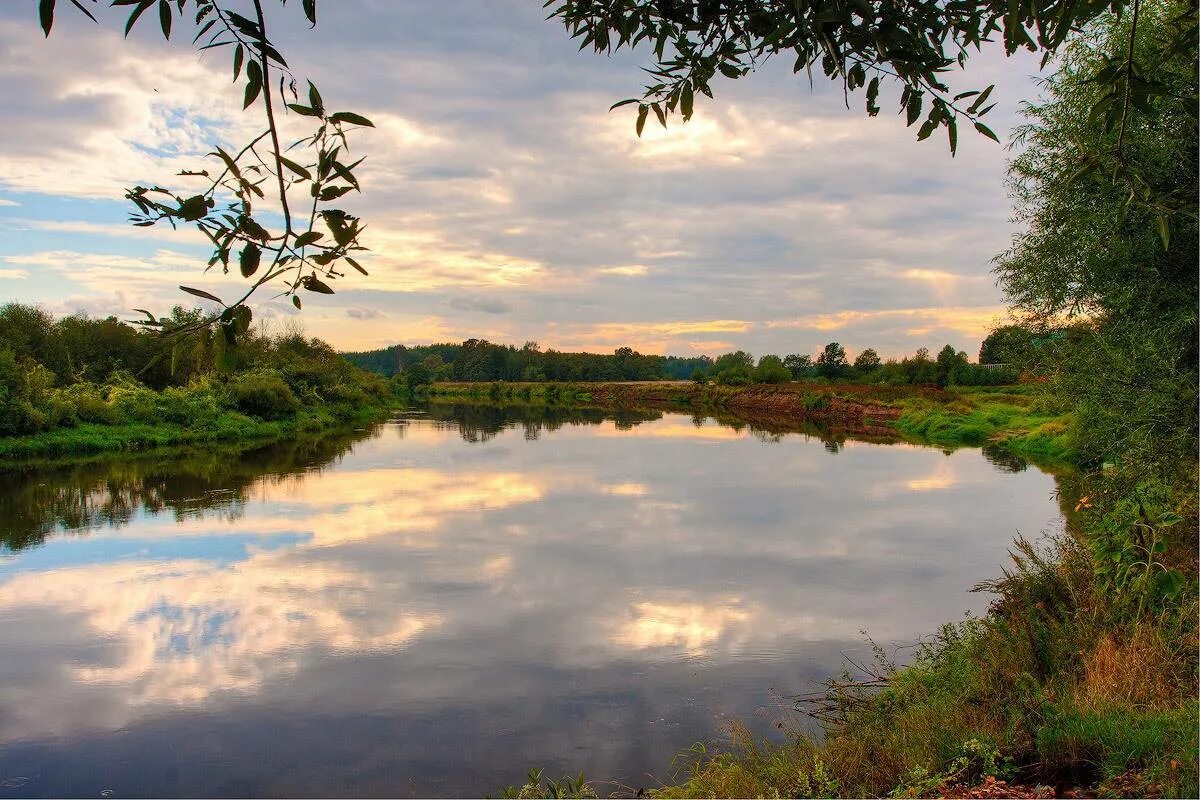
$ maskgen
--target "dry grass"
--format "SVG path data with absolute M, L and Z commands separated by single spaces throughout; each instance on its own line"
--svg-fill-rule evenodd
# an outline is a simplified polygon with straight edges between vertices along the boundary
M 1180 690 L 1174 677 L 1176 658 L 1154 627 L 1139 627 L 1127 641 L 1121 642 L 1108 633 L 1101 636 L 1094 649 L 1085 657 L 1082 678 L 1075 687 L 1075 702 L 1079 708 L 1097 712 L 1119 707 L 1151 710 L 1171 707 L 1179 702 Z

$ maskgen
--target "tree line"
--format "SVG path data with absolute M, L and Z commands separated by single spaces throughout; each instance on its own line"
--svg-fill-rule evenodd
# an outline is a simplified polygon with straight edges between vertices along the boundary
M 851 363 L 842 345 L 833 341 L 816 354 L 764 355 L 756 361 L 749 353 L 739 350 L 713 358 L 706 355 L 693 357 L 646 355 L 624 346 L 609 354 L 542 350 L 536 342 L 527 342 L 521 347 L 497 344 L 481 339 L 417 346 L 396 345 L 378 350 L 343 353 L 346 359 L 357 366 L 414 387 L 438 381 L 488 382 L 580 382 L 666 380 L 714 381 L 728 386 L 807 380 L 851 380 L 894 385 L 995 385 L 1015 382 L 1019 365 L 1026 358 L 1033 334 L 1017 326 L 1006 326 L 991 333 L 982 345 L 978 363 L 972 363 L 966 353 L 947 345 L 933 357 L 927 348 L 921 348 L 911 357 L 883 360 L 872 347 L 861 351 Z

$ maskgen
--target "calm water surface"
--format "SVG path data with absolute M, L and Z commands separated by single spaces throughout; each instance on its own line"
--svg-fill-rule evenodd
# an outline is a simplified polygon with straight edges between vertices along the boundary
M 767 735 L 789 715 L 787 695 L 802 692 L 841 668 L 842 652 L 866 653 L 862 630 L 881 642 L 910 642 L 988 601 L 968 589 L 998 572 L 1012 537 L 1059 526 L 1052 476 L 969 448 L 948 455 L 936 449 L 773 434 L 682 415 L 543 414 L 484 408 L 433 408 L 351 437 L 183 458 L 142 458 L 0 475 L 0 796 L 493 795 L 534 766 L 652 786 L 676 754 L 698 740 L 718 741 L 731 718 Z

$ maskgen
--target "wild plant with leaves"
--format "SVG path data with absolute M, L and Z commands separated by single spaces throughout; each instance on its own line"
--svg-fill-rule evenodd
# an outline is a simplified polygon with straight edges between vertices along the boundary
M 745 78 L 769 58 L 791 58 L 793 73 L 806 73 L 811 81 L 816 69 L 841 84 L 848 108 L 850 94 L 864 89 L 866 113 L 877 116 L 881 88 L 891 82 L 899 87 L 898 108 L 910 127 L 920 122 L 917 138 L 924 139 L 940 128 L 945 130 L 952 153 L 957 147 L 959 121 L 969 122 L 981 135 L 997 139 L 982 120 L 994 107 L 992 86 L 955 92 L 949 84 L 949 74 L 966 66 L 968 59 L 997 37 L 1009 56 L 1021 49 L 1042 54 L 1045 66 L 1071 37 L 1095 21 L 1128 13 L 1136 20 L 1142 0 L 1030 0 L 1018 3 L 1001 0 L 917 0 L 901 3 L 873 0 L 545 0 L 544 5 L 584 47 L 604 52 L 647 44 L 655 56 L 642 97 L 623 100 L 613 107 L 637 103 L 637 129 L 640 134 L 651 112 L 664 127 L 674 113 L 686 121 L 692 116 L 697 95 L 713 97 L 712 82 L 719 75 L 729 79 Z M 1097 108 L 1106 128 L 1125 124 L 1131 104 L 1145 104 L 1165 92 L 1151 64 L 1139 59 L 1133 36 L 1128 44 L 1112 46 L 1092 78 L 1106 90 Z M 1196 40 L 1195 2 L 1189 15 L 1180 13 L 1173 42 L 1183 52 Z
M 227 300 L 195 287 L 181 286 L 180 290 L 218 304 L 222 310 L 184 325 L 138 308 L 145 318 L 136 324 L 177 335 L 217 325 L 231 344 L 247 332 L 253 318 L 248 299 L 263 287 L 271 286 L 301 309 L 301 290 L 319 294 L 334 294 L 333 282 L 343 277 L 347 268 L 367 274 L 355 255 L 366 249 L 359 240 L 366 224 L 336 205 L 339 198 L 362 189 L 354 172 L 364 159 L 350 160 L 349 134 L 356 128 L 373 126 L 370 120 L 354 112 L 331 110 L 311 80 L 303 92 L 284 57 L 271 42 L 263 0 L 252 0 L 250 17 L 233 10 L 236 3 L 219 0 L 109 0 L 109 6 L 129 9 L 124 31 L 127 36 L 148 11 L 156 16 L 163 37 L 169 40 L 183 24 L 189 26 L 193 45 L 203 51 L 224 50 L 230 54 L 233 81 L 243 84 L 243 108 L 261 113 L 263 130 L 233 152 L 216 145 L 208 165 L 180 172 L 178 177 L 194 181 L 191 189 L 170 189 L 157 185 L 132 187 L 125 195 L 135 207 L 129 219 L 136 227 L 189 225 L 201 232 L 214 247 L 206 269 L 237 270 L 249 284 L 240 296 Z M 288 113 L 310 120 L 315 126 L 310 134 L 290 143 L 282 140 L 281 116 Z M 38 0 L 39 18 L 44 35 L 50 36 L 59 4 L 54 0 Z M 301 0 L 302 12 L 313 27 L 317 21 L 316 0 Z M 91 10 L 100 0 L 69 0 L 76 9 L 95 21 Z

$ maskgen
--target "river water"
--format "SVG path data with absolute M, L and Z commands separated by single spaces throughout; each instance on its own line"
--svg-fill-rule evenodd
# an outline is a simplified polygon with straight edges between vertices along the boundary
M 531 768 L 619 780 L 635 791 L 669 777 L 672 757 L 698 741 L 719 743 L 734 721 L 767 738 L 799 722 L 788 697 L 815 689 L 850 658 L 871 658 L 864 632 L 886 647 L 911 642 L 989 602 L 971 586 L 997 575 L 1016 532 L 1032 537 L 1062 525 L 1051 476 L 1030 465 L 983 452 L 873 443 L 810 432 L 781 433 L 680 414 L 531 411 L 478 407 L 433 407 L 352 435 L 252 449 L 114 459 L 0 473 L 0 796 L 425 796 L 497 794 Z

